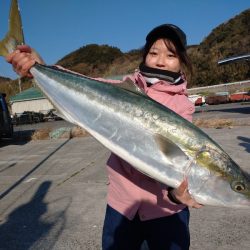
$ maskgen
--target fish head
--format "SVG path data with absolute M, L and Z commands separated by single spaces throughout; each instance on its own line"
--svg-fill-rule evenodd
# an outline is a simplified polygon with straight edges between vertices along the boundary
M 218 148 L 206 147 L 207 148 L 202 150 L 196 154 L 196 162 L 192 168 L 198 168 L 200 169 L 193 172 L 193 178 L 192 184 L 193 188 L 193 192 L 196 196 L 197 201 L 201 202 L 201 203 L 219 206 L 233 207 L 244 208 L 250 208 L 250 183 L 249 174 L 244 171 L 239 167 L 237 163 L 232 160 L 224 151 L 220 151 Z M 198 178 L 194 176 L 198 174 Z

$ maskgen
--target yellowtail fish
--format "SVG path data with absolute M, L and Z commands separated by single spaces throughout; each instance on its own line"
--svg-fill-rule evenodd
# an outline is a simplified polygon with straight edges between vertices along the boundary
M 132 82 L 124 82 L 118 86 L 110 84 L 53 67 L 36 64 L 30 70 L 38 86 L 63 116 L 70 122 L 78 125 L 86 130 L 101 143 L 110 150 L 128 162 L 138 170 L 146 175 L 151 177 L 158 181 L 173 187 L 179 186 L 185 175 L 188 179 L 189 191 L 196 201 L 202 204 L 208 205 L 244 208 L 249 208 L 250 202 L 250 184 L 248 175 L 241 169 L 219 145 L 200 129 L 174 112 L 143 94 Z M 5 55 L 15 49 L 16 44 L 23 43 L 21 19 L 17 6 L 17 1 L 13 0 L 10 18 L 10 30 L 7 35 L 0 43 L 0 54 Z

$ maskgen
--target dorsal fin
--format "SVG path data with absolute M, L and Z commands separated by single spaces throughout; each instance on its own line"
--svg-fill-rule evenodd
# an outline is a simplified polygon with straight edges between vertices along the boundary
M 126 80 L 120 83 L 115 85 L 116 86 L 122 88 L 131 92 L 145 96 L 147 95 L 132 81 L 133 80 L 127 79 Z
M 9 17 L 9 30 L 5 37 L 1 42 L 0 40 L 0 54 L 1 56 L 5 56 L 14 51 L 15 50 L 17 45 L 25 44 L 24 43 L 24 38 L 23 34 L 21 18 L 18 6 L 18 4 L 17 0 L 12 0 L 11 5 Z

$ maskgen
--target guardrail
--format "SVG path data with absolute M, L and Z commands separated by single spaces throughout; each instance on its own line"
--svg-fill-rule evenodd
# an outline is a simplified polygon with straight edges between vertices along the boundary
M 192 94 L 207 93 L 226 92 L 231 92 L 229 93 L 237 92 L 241 92 L 248 91 L 250 87 L 250 80 L 244 80 L 246 81 L 241 81 L 214 85 L 207 86 L 201 87 L 192 88 L 188 89 L 188 94 Z

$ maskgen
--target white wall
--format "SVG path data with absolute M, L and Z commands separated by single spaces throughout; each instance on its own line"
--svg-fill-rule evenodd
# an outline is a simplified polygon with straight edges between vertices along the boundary
M 50 102 L 46 99 L 39 99 L 35 100 L 32 100 L 15 102 L 11 104 L 11 113 L 13 114 L 17 113 L 21 113 L 25 111 L 31 111 L 38 112 L 42 111 L 43 112 L 54 108 Z

